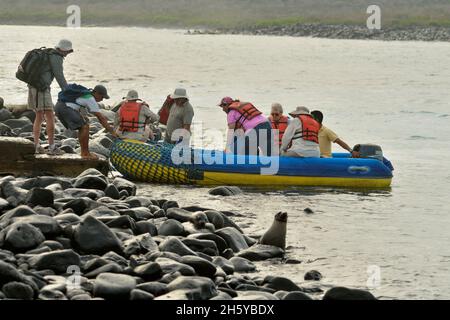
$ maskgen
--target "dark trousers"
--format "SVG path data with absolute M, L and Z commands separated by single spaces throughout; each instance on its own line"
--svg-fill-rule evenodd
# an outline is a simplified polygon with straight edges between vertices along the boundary
M 251 150 L 255 148 L 255 141 L 250 141 L 256 139 L 256 148 L 261 147 L 263 155 L 270 156 L 272 155 L 272 147 L 273 141 L 272 128 L 269 122 L 267 121 L 260 124 L 255 127 L 252 132 L 247 133 L 242 139 L 244 139 L 245 147 L 245 155 L 255 154 Z M 239 138 L 234 136 L 234 145 L 233 150 L 234 154 L 238 154 L 237 142 Z M 257 149 L 257 154 L 260 155 L 260 151 L 261 150 Z

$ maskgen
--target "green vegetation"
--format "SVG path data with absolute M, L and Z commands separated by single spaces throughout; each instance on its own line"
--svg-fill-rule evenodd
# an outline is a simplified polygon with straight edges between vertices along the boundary
M 75 4 L 81 6 L 81 17 L 83 25 L 120 25 L 166 27 L 193 28 L 197 27 L 220 28 L 235 28 L 255 26 L 260 27 L 287 25 L 302 23 L 347 24 L 364 25 L 368 15 L 365 11 L 370 4 L 379 4 L 382 10 L 382 22 L 384 26 L 435 25 L 450 26 L 450 0 L 289 0 L 38 0 L 0 0 L 0 20 L 2 24 L 65 25 L 68 16 L 66 9 L 68 5 Z

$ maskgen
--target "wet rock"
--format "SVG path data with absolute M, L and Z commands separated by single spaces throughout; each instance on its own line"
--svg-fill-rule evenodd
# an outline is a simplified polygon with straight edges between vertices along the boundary
M 61 234 L 62 229 L 58 222 L 55 218 L 49 216 L 43 215 L 31 215 L 29 216 L 13 218 L 12 221 L 19 223 L 26 223 L 31 225 L 37 228 L 41 231 L 44 236 L 56 236 Z
M 5 233 L 3 245 L 1 237 L 0 238 L 0 246 L 12 251 L 17 252 L 23 252 L 28 250 L 33 249 L 40 245 L 46 239 L 40 230 L 30 224 L 17 222 L 8 227 L 7 231 Z
M 10 203 L 12 207 L 16 207 L 20 205 L 25 203 L 27 198 L 28 190 L 18 187 L 17 187 L 10 182 L 8 181 L 7 181 L 0 184 L 0 188 L 2 197 L 5 199 Z
M 195 270 L 191 267 L 187 265 L 183 264 L 171 259 L 160 257 L 155 260 L 155 262 L 159 264 L 164 274 L 168 274 L 176 272 L 180 272 L 182 275 L 187 276 L 191 276 L 195 275 Z
M 9 282 L 3 286 L 2 291 L 4 294 L 6 298 L 13 299 L 28 300 L 32 300 L 34 296 L 34 292 L 31 286 L 28 285 L 20 282 Z
M 110 251 L 102 256 L 102 258 L 106 259 L 106 260 L 114 262 L 122 266 L 123 267 L 127 267 L 128 265 L 128 261 L 123 257 L 116 253 L 117 252 Z
M 166 216 L 170 219 L 174 219 L 180 222 L 189 222 L 192 216 L 192 212 L 190 212 L 180 208 L 175 208 L 174 207 L 167 209 L 166 214 Z
M 227 196 L 231 196 L 235 195 L 242 194 L 242 190 L 239 188 L 235 186 L 222 186 L 211 189 L 207 192 L 212 195 Z
M 2 108 L 1 110 L 0 108 L 0 122 L 5 122 L 3 121 L 9 120 L 13 118 L 13 114 L 7 109 L 6 108 Z
M 294 291 L 290 292 L 283 297 L 282 300 L 313 300 L 311 297 L 304 293 L 299 291 Z
M 108 184 L 104 191 L 105 195 L 105 196 L 109 197 L 113 199 L 120 199 L 120 195 L 119 191 L 115 185 L 113 184 Z
M 376 300 L 376 299 L 370 292 L 363 290 L 357 289 L 353 289 L 342 287 L 334 287 L 326 292 L 323 298 L 323 300 Z
M 125 199 L 130 196 L 127 190 L 121 190 L 120 192 L 119 190 L 120 199 Z
M 109 262 L 104 265 L 97 268 L 85 274 L 86 279 L 87 278 L 95 278 L 99 275 L 105 273 L 122 273 L 124 272 L 124 268 L 114 262 Z
M 93 200 L 97 200 L 105 196 L 104 192 L 100 190 L 91 189 L 75 188 L 69 188 L 65 190 L 64 189 L 64 193 L 67 197 L 76 198 L 80 198 L 85 197 Z
M 252 272 L 256 270 L 256 266 L 250 261 L 246 259 L 238 257 L 234 257 L 230 259 L 230 261 L 233 265 L 235 270 L 235 272 Z
M 188 289 L 186 290 L 198 291 L 200 300 L 206 300 L 211 298 L 217 295 L 217 291 L 216 287 L 214 283 L 211 279 L 204 277 L 197 277 L 199 276 L 189 277 L 181 276 L 169 283 L 168 288 L 170 291 Z
M 281 290 L 289 292 L 296 291 L 303 291 L 302 289 L 289 279 L 282 277 L 267 276 L 264 280 L 264 287 L 270 288 L 279 291 Z
M 83 294 L 81 294 L 73 296 L 70 300 L 92 300 L 92 298 L 89 294 L 85 293 Z
M 74 241 L 77 246 L 83 253 L 98 254 L 103 254 L 112 251 L 120 253 L 122 252 L 121 243 L 115 234 L 104 224 L 91 216 L 86 216 L 75 229 L 74 234 Z
M 58 273 L 66 273 L 69 266 L 80 266 L 80 257 L 77 253 L 72 250 L 68 249 L 69 250 L 58 250 L 50 252 L 37 255 L 29 259 L 29 263 L 30 267 L 39 270 L 49 269 L 54 271 Z
M 193 238 L 186 238 L 181 240 L 183 244 L 184 244 L 192 250 L 196 252 L 200 252 L 207 255 L 212 256 L 217 256 L 219 253 L 218 249 L 215 242 L 210 240 L 201 240 Z
M 31 125 L 31 131 L 32 129 L 32 123 L 30 120 L 30 119 L 23 117 L 24 118 L 16 119 L 10 119 L 3 121 L 4 124 L 8 126 L 12 129 L 21 129 L 21 130 L 30 128 Z
M 227 228 L 223 228 L 216 231 L 216 234 L 225 240 L 230 248 L 235 252 L 238 252 L 242 250 L 248 249 L 248 246 L 241 232 L 232 227 L 225 227 Z
M 140 221 L 147 220 L 153 218 L 153 216 L 151 212 L 148 208 L 144 207 L 134 207 L 136 208 L 126 209 L 121 209 L 117 211 L 122 215 L 127 215 L 131 217 L 136 221 Z
M 179 208 L 179 206 L 177 202 L 175 201 L 166 201 L 162 206 L 161 208 L 165 211 L 166 211 L 171 208 Z
M 153 300 L 154 298 L 155 297 L 151 294 L 145 291 L 137 289 L 133 289 L 131 292 L 130 296 L 130 300 L 138 300 L 144 301 Z
M 135 233 L 138 235 L 148 233 L 153 236 L 154 236 L 158 235 L 158 231 L 156 226 L 152 223 L 148 221 L 140 221 L 136 223 L 136 228 Z
M 28 206 L 24 205 L 21 205 L 4 213 L 0 218 L 0 229 L 4 228 L 8 225 L 9 225 L 12 219 L 16 217 L 20 217 L 32 215 L 36 215 L 36 212 Z
M 180 236 L 185 234 L 184 228 L 182 224 L 178 221 L 173 219 L 169 219 L 165 221 L 164 221 L 158 229 L 158 233 L 159 235 L 170 236 Z
M 214 241 L 218 250 L 219 253 L 222 252 L 228 248 L 228 245 L 226 241 L 222 238 L 216 234 L 212 233 L 195 233 L 197 234 L 192 234 L 187 237 L 190 238 L 200 240 L 207 240 Z
M 76 179 L 74 185 L 75 188 L 93 189 L 98 190 L 102 190 L 103 192 L 107 186 L 107 182 L 105 178 L 101 176 L 90 175 L 86 175 Z
M 114 210 L 104 206 L 100 206 L 96 208 L 85 213 L 82 217 L 83 218 L 84 218 L 89 215 L 98 219 L 102 218 L 106 220 L 107 221 L 111 221 L 122 216 L 118 212 Z M 130 218 L 132 217 L 127 217 Z
M 134 274 L 138 276 L 146 281 L 154 281 L 161 278 L 163 274 L 161 267 L 158 263 L 152 262 L 151 262 L 138 266 L 133 269 Z
M 260 261 L 269 259 L 283 256 L 285 251 L 278 247 L 267 245 L 257 244 L 249 248 L 241 251 L 235 255 L 239 257 L 245 258 L 251 261 Z
M 40 291 L 38 298 L 40 300 L 68 300 L 66 296 L 60 291 L 54 290 L 44 290 Z
M 153 239 L 151 235 L 147 233 L 148 234 L 144 234 L 137 236 L 133 237 L 123 242 L 124 250 L 125 254 L 129 256 L 133 254 L 145 254 L 148 252 L 152 252 L 159 251 L 159 247 Z
M 232 296 L 226 292 L 219 290 L 217 295 L 209 300 L 218 300 L 223 301 L 228 300 L 232 300 Z
M 147 283 L 138 284 L 136 288 L 147 292 L 151 294 L 156 297 L 167 293 L 168 291 L 168 285 L 164 283 L 158 282 L 145 282 Z
M 193 267 L 197 275 L 210 278 L 213 278 L 216 273 L 217 269 L 214 265 L 214 264 L 204 259 L 197 256 L 183 256 L 181 259 L 181 263 L 183 263 L 192 267 Z
M 309 280 L 320 281 L 322 279 L 322 275 L 319 271 L 313 270 L 309 270 L 304 276 L 304 280 Z
M 50 248 L 52 251 L 57 250 L 63 250 L 64 248 L 62 244 L 60 242 L 51 240 L 47 240 L 43 242 L 39 247 L 45 247 L 43 246 Z
M 94 283 L 94 296 L 98 297 L 102 297 L 106 299 L 129 299 L 131 291 L 136 288 L 136 280 L 132 277 L 128 275 L 108 273 L 103 273 L 97 277 Z
M 117 218 L 113 218 L 110 221 L 106 222 L 106 225 L 110 228 L 120 228 L 125 229 L 130 228 L 128 229 L 134 230 L 136 229 L 136 225 L 135 220 L 128 216 L 118 216 Z
M 81 220 L 81 218 L 77 215 L 73 213 L 64 213 L 66 214 L 61 214 L 57 215 L 54 219 L 58 222 L 60 226 L 64 228 L 65 227 L 69 225 L 74 225 L 79 224 L 79 223 Z
M 6 209 L 10 207 L 10 206 L 9 202 L 2 198 L 0 198 L 0 212 L 2 212 Z
M 10 127 L 2 123 L 0 123 L 0 136 L 6 136 L 13 137 L 17 135 L 14 133 Z
M 234 300 L 278 300 L 278 298 L 274 295 L 270 293 L 262 291 L 241 291 L 240 293 L 239 291 L 239 296 L 235 298 L 232 299 Z
M 178 254 L 179 256 L 190 255 L 195 255 L 197 254 L 193 251 L 177 238 L 175 237 L 170 237 L 167 239 L 159 245 L 159 249 L 162 251 L 172 252 Z
M 113 182 L 113 183 L 119 191 L 120 192 L 123 190 L 125 190 L 129 196 L 135 196 L 137 188 L 135 184 L 125 179 L 118 177 L 116 177 Z
M 28 193 L 26 197 L 26 204 L 32 207 L 40 205 L 40 206 L 47 207 L 53 206 L 54 202 L 54 195 L 52 191 L 44 188 L 32 188 Z
M 130 208 L 144 207 L 148 208 L 147 207 L 153 204 L 151 202 L 148 198 L 139 196 L 132 196 L 128 198 L 124 201 L 124 202 L 130 205 Z
M 43 216 L 53 217 L 57 215 L 58 211 L 53 208 L 49 207 L 47 207 L 37 206 L 33 208 L 37 215 L 45 215 Z
M 182 290 L 174 290 L 165 294 L 155 298 L 154 300 L 179 300 L 177 301 L 184 300 L 195 300 L 200 298 L 200 292 L 197 290 L 184 289 Z
M 0 287 L 10 282 L 19 282 L 24 283 L 29 285 L 34 289 L 32 290 L 37 291 L 37 289 L 36 284 L 32 281 L 30 277 L 26 276 L 12 265 L 4 261 L 0 260 Z
M 22 186 L 22 188 L 30 190 L 31 189 L 36 187 L 37 188 L 45 188 L 53 184 L 60 184 L 64 190 L 72 187 L 72 182 L 71 184 L 72 179 L 68 178 L 61 177 L 45 176 L 39 176 L 39 177 L 27 179 Z
M 85 212 L 100 206 L 100 204 L 87 197 L 84 197 L 72 200 L 71 200 L 62 206 L 64 210 L 69 208 L 73 210 L 74 214 L 81 215 Z
M 213 258 L 213 264 L 220 268 L 228 275 L 233 274 L 235 270 L 234 264 L 232 262 L 225 258 L 220 256 L 217 256 Z
M 61 141 L 61 146 L 68 146 L 72 148 L 73 149 L 77 148 L 78 144 L 78 139 L 73 138 L 69 138 Z

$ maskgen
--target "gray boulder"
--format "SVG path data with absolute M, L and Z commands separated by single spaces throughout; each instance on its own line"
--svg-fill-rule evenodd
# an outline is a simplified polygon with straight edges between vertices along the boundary
M 44 270 L 49 269 L 54 271 L 57 273 L 66 273 L 69 266 L 79 266 L 81 262 L 80 257 L 75 251 L 68 249 L 66 250 L 58 250 L 50 252 L 39 254 L 29 259 L 29 263 L 30 267 L 39 270 Z
M 202 258 L 197 256 L 183 256 L 181 259 L 181 263 L 183 263 L 192 267 L 193 267 L 197 275 L 204 277 L 211 278 L 213 278 L 217 271 L 217 269 L 214 264 L 205 259 Z
M 133 273 L 146 281 L 154 281 L 161 278 L 163 274 L 161 267 L 158 263 L 153 262 L 149 262 L 138 266 L 133 269 Z
M 159 249 L 164 252 L 172 252 L 178 254 L 179 256 L 192 255 L 198 255 L 188 247 L 181 241 L 177 238 L 175 237 L 170 237 L 167 239 L 159 245 Z
M 164 221 L 158 229 L 158 233 L 159 235 L 170 236 L 181 236 L 185 234 L 185 231 L 183 225 L 178 221 L 173 219 L 169 219 L 165 221 Z
M 242 233 L 240 232 L 236 229 L 232 227 L 225 227 L 227 228 L 223 228 L 216 231 L 216 234 L 225 240 L 230 248 L 235 252 L 238 252 L 242 250 L 248 249 L 248 246 Z
M 13 222 L 27 223 L 37 228 L 41 231 L 43 235 L 48 236 L 56 236 L 62 233 L 62 229 L 58 222 L 55 218 L 40 214 L 36 214 L 38 215 L 33 215 L 21 217 L 17 217 L 12 219 Z
M 129 299 L 131 291 L 136 288 L 136 280 L 131 276 L 122 274 L 104 273 L 99 275 L 96 279 L 94 283 L 94 296 L 103 298 L 108 299 Z
M 208 193 L 212 195 L 227 196 L 231 196 L 235 195 L 242 194 L 242 190 L 239 188 L 235 186 L 219 186 L 208 191 Z
M 119 191 L 120 193 L 123 189 L 124 190 L 128 193 L 129 196 L 135 196 L 137 188 L 135 184 L 123 178 L 117 177 L 116 177 L 113 182 L 113 183 Z
M 233 265 L 235 270 L 235 272 L 252 272 L 256 270 L 256 266 L 250 261 L 246 259 L 238 257 L 232 257 L 230 260 L 230 261 Z
M 334 287 L 326 292 L 323 298 L 323 300 L 377 300 L 370 292 L 363 290 L 357 289 L 353 289 L 342 287 Z
M 245 258 L 251 261 L 260 261 L 269 259 L 273 258 L 282 257 L 285 251 L 278 247 L 267 245 L 257 244 L 249 248 L 241 251 L 235 255 L 239 257 Z
M 195 274 L 195 270 L 191 267 L 187 265 L 178 262 L 174 260 L 168 258 L 160 257 L 155 260 L 155 262 L 159 264 L 164 274 L 170 274 L 175 272 L 179 272 L 183 275 L 188 276 L 194 276 Z
M 26 197 L 26 204 L 32 207 L 40 205 L 40 206 L 47 207 L 53 206 L 54 202 L 54 195 L 52 191 L 48 189 L 42 188 L 32 188 L 28 193 Z
M 16 252 L 24 252 L 28 250 L 33 249 L 40 245 L 45 239 L 45 238 L 41 231 L 37 228 L 30 224 L 26 223 L 17 222 L 8 227 L 4 238 L 3 247 L 9 250 Z M 1 246 L 2 240 L 0 237 L 0 248 Z
M 193 213 L 183 209 L 175 207 L 173 207 L 166 210 L 166 216 L 171 219 L 174 219 L 180 222 L 188 222 L 192 216 Z
M 18 282 L 9 282 L 3 286 L 2 291 L 4 294 L 6 298 L 13 299 L 28 300 L 32 300 L 34 296 L 34 292 L 32 287 L 24 283 Z
M 103 223 L 91 216 L 86 216 L 75 229 L 73 239 L 76 245 L 83 253 L 92 254 L 103 254 L 112 251 L 119 253 L 122 253 L 121 243 L 115 234 Z
M 168 284 L 169 291 L 179 290 L 183 290 L 185 289 L 195 291 L 199 293 L 199 298 L 202 300 L 207 300 L 217 295 L 217 290 L 214 282 L 210 279 L 205 277 L 201 277 L 197 276 L 191 277 L 180 276 Z

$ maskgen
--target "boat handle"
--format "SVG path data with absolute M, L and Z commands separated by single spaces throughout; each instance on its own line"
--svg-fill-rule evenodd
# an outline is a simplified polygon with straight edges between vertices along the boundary
M 367 166 L 349 166 L 348 169 L 349 173 L 366 173 L 370 172 L 370 168 Z

